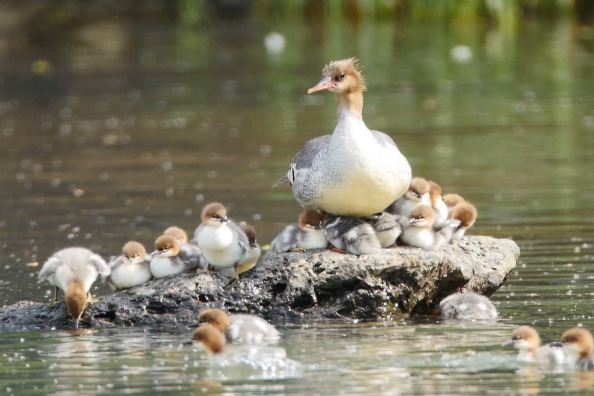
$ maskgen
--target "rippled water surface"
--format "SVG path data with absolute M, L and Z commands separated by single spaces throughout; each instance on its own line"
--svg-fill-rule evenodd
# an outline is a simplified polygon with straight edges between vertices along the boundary
M 304 92 L 318 81 L 325 61 L 357 55 L 367 79 L 364 116 L 368 126 L 390 133 L 411 163 L 414 174 L 437 180 L 447 192 L 459 192 L 479 208 L 479 220 L 470 233 L 514 238 L 523 251 L 516 271 L 493 297 L 502 318 L 495 324 L 441 323 L 430 317 L 383 323 L 278 323 L 289 356 L 304 365 L 298 378 L 261 379 L 242 372 L 210 368 L 206 354 L 197 347 L 183 346 L 192 329 L 118 329 L 73 333 L 62 330 L 19 331 L 15 328 L 0 333 L 0 388 L 15 394 L 73 394 L 153 391 L 195 393 L 366 393 L 407 394 L 548 393 L 593 388 L 592 374 L 519 367 L 512 350 L 500 346 L 517 324 L 534 324 L 546 342 L 555 340 L 564 329 L 579 324 L 594 329 L 592 306 L 594 269 L 594 175 L 594 29 L 564 19 L 546 22 L 527 19 L 508 29 L 480 24 L 426 24 L 363 19 L 357 23 L 332 18 L 311 22 L 298 13 L 251 12 L 228 20 L 207 13 L 192 23 L 175 7 L 137 13 L 106 9 L 81 9 L 75 19 L 64 10 L 0 4 L 0 244 L 4 274 L 0 280 L 0 302 L 8 305 L 20 300 L 44 301 L 51 288 L 36 283 L 37 268 L 26 264 L 45 261 L 58 248 L 81 244 L 105 256 L 117 254 L 126 240 L 135 238 L 150 246 L 161 230 L 173 223 L 193 231 L 204 203 L 215 200 L 225 203 L 234 219 L 251 221 L 262 244 L 269 242 L 284 224 L 294 221 L 300 210 L 287 187 L 271 189 L 301 145 L 312 137 L 331 132 L 335 123 L 334 98 L 328 92 L 310 96 Z M 468 61 L 456 57 L 455 46 L 463 46 L 473 55 Z M 272 31 L 284 36 L 284 47 L 270 44 Z M 109 288 L 98 284 L 96 294 L 110 293 Z

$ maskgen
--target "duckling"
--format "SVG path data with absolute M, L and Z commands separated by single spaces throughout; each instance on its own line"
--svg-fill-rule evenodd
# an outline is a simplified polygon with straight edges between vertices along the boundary
M 205 259 L 211 266 L 219 270 L 224 269 L 233 269 L 234 277 L 230 284 L 234 283 L 238 278 L 239 272 L 238 270 L 241 265 L 253 262 L 253 248 L 247 235 L 239 226 L 228 218 L 226 209 L 221 203 L 213 202 L 206 205 L 203 209 L 201 216 L 202 222 L 197 228 L 194 235 L 194 240 L 200 248 Z
M 112 272 L 107 279 L 108 283 L 113 290 L 119 290 L 134 287 L 144 283 L 152 278 L 150 267 L 151 256 L 147 254 L 145 248 L 140 242 L 134 241 L 129 241 L 122 247 L 122 255 L 114 259 L 108 264 Z
M 328 243 L 326 235 L 322 226 L 322 222 L 324 215 L 314 210 L 306 210 L 299 215 L 297 223 L 288 225 L 275 237 L 271 243 L 271 251 L 278 253 L 293 251 L 303 251 L 313 249 L 322 249 L 327 247 Z
M 441 229 L 433 229 L 434 211 L 431 206 L 423 205 L 418 205 L 412 210 L 410 218 L 401 220 L 402 232 L 399 238 L 402 242 L 408 245 L 418 247 L 427 250 L 436 250 L 444 244 L 448 243 L 451 239 L 456 230 L 459 225 L 459 221 L 455 220 L 451 220 Z
M 280 335 L 277 329 L 272 325 L 260 318 L 253 315 L 239 314 L 228 315 L 225 311 L 218 309 L 209 309 L 201 311 L 198 318 L 200 323 L 207 323 L 213 326 L 225 334 L 227 341 L 240 344 L 275 344 L 280 340 Z
M 155 249 L 151 254 L 152 258 L 150 264 L 150 270 L 154 278 L 160 278 L 180 273 L 193 268 L 201 266 L 202 256 L 197 254 L 189 254 L 185 251 L 180 249 L 180 246 L 176 239 L 169 235 L 160 235 L 155 242 Z
M 474 320 L 483 320 L 496 319 L 498 315 L 497 310 L 489 298 L 479 294 L 471 292 L 465 293 L 456 293 L 448 296 L 440 302 L 441 316 L 446 319 Z
M 586 328 L 575 327 L 564 332 L 561 337 L 561 341 L 563 345 L 563 350 L 568 358 L 568 362 L 573 362 L 580 370 L 594 370 L 594 362 L 592 358 L 592 355 L 594 351 L 594 341 L 591 333 Z
M 429 196 L 430 189 L 430 185 L 427 180 L 421 177 L 414 177 L 412 180 L 405 194 L 396 200 L 383 211 L 402 217 L 409 217 L 413 208 L 420 204 L 431 205 L 430 194 Z
M 374 230 L 382 248 L 387 248 L 393 246 L 400 235 L 402 231 L 402 229 L 399 216 L 384 211 L 378 215 L 377 215 L 375 219 L 367 220 L 372 226 Z
M 54 302 L 57 301 L 57 292 L 58 288 L 65 292 L 65 300 L 68 314 L 75 320 L 75 328 L 78 329 L 80 319 L 86 307 L 87 303 L 91 301 L 90 288 L 100 274 L 104 280 L 111 273 L 110 269 L 106 262 L 100 256 L 85 248 L 79 247 L 69 247 L 61 250 L 53 254 L 44 264 L 38 275 L 39 282 L 47 281 L 54 286 Z
M 518 351 L 518 360 L 522 362 L 535 363 L 562 364 L 567 360 L 561 343 L 553 343 L 541 346 L 541 340 L 537 331 L 530 326 L 525 325 L 517 328 L 512 331 L 510 340 L 505 343 L 505 345 L 513 345 Z
M 442 190 L 441 186 L 437 183 L 432 180 L 428 181 L 430 188 L 429 193 L 431 204 L 431 206 L 434 210 L 434 226 L 438 227 L 444 223 L 447 219 L 448 215 L 448 209 L 445 203 L 442 198 Z
M 258 261 L 261 254 L 261 249 L 257 241 L 257 237 L 255 229 L 250 225 L 244 222 L 240 222 L 239 226 L 243 231 L 247 237 L 249 242 L 249 247 L 246 251 L 243 261 L 238 267 L 238 275 L 243 273 L 254 267 Z
M 372 226 L 366 219 L 356 217 L 344 216 L 338 216 L 326 214 L 323 221 L 323 225 L 328 241 L 337 251 L 358 255 L 378 253 L 382 248 L 375 231 Z
M 455 239 L 460 239 L 465 234 L 466 230 L 473 226 L 476 220 L 477 216 L 477 211 L 476 207 L 472 204 L 465 201 L 457 204 L 453 209 L 451 215 L 452 219 L 460 221 L 460 224 L 457 229 L 453 237 Z

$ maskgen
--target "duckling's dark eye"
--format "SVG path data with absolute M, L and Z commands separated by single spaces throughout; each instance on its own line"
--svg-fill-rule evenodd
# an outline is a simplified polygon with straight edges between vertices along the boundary
M 341 81 L 344 80 L 345 76 L 346 76 L 344 72 L 341 72 L 340 75 L 339 74 L 336 78 L 337 81 Z

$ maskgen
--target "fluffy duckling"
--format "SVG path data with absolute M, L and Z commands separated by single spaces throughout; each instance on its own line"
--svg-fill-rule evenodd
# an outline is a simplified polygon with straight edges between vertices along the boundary
M 246 251 L 243 262 L 237 267 L 238 275 L 243 273 L 254 267 L 258 261 L 261 254 L 261 249 L 257 241 L 257 237 L 255 229 L 250 225 L 244 222 L 240 222 L 239 225 L 247 237 L 249 242 L 249 247 Z
M 455 239 L 460 239 L 465 234 L 466 230 L 473 226 L 476 220 L 477 216 L 477 211 L 476 207 L 472 204 L 468 202 L 464 201 L 457 204 L 453 209 L 451 213 L 452 220 L 458 220 L 460 224 L 453 237 Z
M 169 235 L 160 235 L 155 242 L 155 249 L 151 254 L 152 258 L 150 264 L 150 270 L 154 278 L 160 278 L 180 273 L 193 268 L 201 266 L 202 261 L 202 257 L 199 253 L 190 254 L 186 251 L 181 249 L 179 244 L 175 238 Z
M 430 187 L 429 193 L 430 199 L 430 204 L 434 211 L 434 226 L 440 226 L 447 220 L 448 216 L 448 209 L 445 203 L 442 198 L 442 190 L 441 186 L 437 183 L 430 180 L 428 183 Z
M 448 211 L 448 215 L 447 218 L 449 219 L 453 218 L 451 216 L 453 210 L 456 205 L 462 202 L 466 202 L 464 198 L 458 194 L 452 193 L 443 196 L 442 198 L 446 206 Z
M 446 319 L 474 320 L 483 320 L 496 319 L 498 315 L 497 311 L 490 299 L 485 296 L 476 293 L 469 292 L 465 293 L 455 293 L 445 298 L 440 302 L 441 316 Z
M 366 219 L 356 217 L 344 216 L 338 216 L 326 214 L 323 221 L 323 225 L 328 241 L 337 251 L 358 255 L 378 253 L 382 248 L 375 231 L 372 226 Z
M 565 355 L 560 343 L 544 345 L 541 346 L 541 340 L 539 335 L 535 329 L 530 326 L 525 325 L 517 328 L 512 331 L 510 340 L 504 344 L 513 345 L 518 351 L 518 360 L 524 362 L 534 363 L 563 364 L 565 361 Z
M 188 256 L 197 256 L 201 257 L 201 261 L 199 267 L 204 269 L 207 267 L 207 263 L 205 259 L 200 255 L 202 254 L 200 248 L 195 244 L 189 242 L 188 237 L 186 231 L 179 227 L 175 226 L 171 226 L 164 230 L 163 235 L 168 235 L 173 237 L 178 243 L 181 251 Z
M 579 368 L 583 370 L 594 370 L 594 362 L 592 358 L 592 355 L 594 351 L 594 341 L 591 333 L 586 329 L 578 327 L 575 327 L 564 332 L 561 337 L 561 341 L 563 345 L 563 350 L 568 358 L 568 362 L 573 362 Z
M 100 256 L 85 248 L 79 247 L 70 247 L 59 251 L 53 254 L 44 264 L 38 275 L 39 282 L 47 281 L 55 287 L 54 301 L 57 301 L 57 292 L 58 288 L 65 292 L 65 300 L 68 314 L 74 318 L 75 322 L 75 328 L 79 328 L 79 321 L 90 298 L 90 288 L 100 274 L 104 280 L 109 275 L 111 271 L 108 265 Z
M 201 216 L 202 223 L 197 228 L 194 235 L 194 240 L 200 248 L 205 259 L 211 266 L 217 269 L 233 269 L 234 273 L 234 278 L 233 282 L 238 279 L 239 272 L 238 270 L 241 265 L 249 263 L 253 261 L 253 250 L 248 237 L 245 232 L 235 223 L 227 218 L 227 210 L 221 203 L 213 202 L 206 205 L 203 209 Z
M 396 200 L 384 210 L 388 213 L 402 217 L 409 217 L 413 208 L 420 204 L 431 205 L 430 194 L 429 196 L 430 189 L 430 185 L 428 181 L 421 177 L 414 177 L 412 180 L 405 194 Z
M 274 346 L 256 345 L 233 345 L 227 346 L 225 340 L 223 333 L 213 326 L 209 324 L 203 324 L 193 332 L 192 339 L 203 346 L 209 354 L 209 361 L 211 365 L 219 367 L 233 367 L 235 370 L 241 366 L 250 368 L 257 371 L 256 376 L 264 375 L 266 377 L 275 378 L 299 375 L 302 371 L 302 367 L 300 363 L 287 358 L 286 351 L 282 348 Z
M 108 283 L 113 290 L 119 290 L 134 287 L 144 283 L 151 279 L 152 275 L 150 269 L 150 265 L 151 257 L 147 253 L 144 246 L 140 243 L 136 241 L 130 241 L 123 245 L 122 255 L 114 259 L 108 264 L 112 272 L 107 279 Z
M 324 215 L 314 210 L 306 210 L 299 215 L 297 223 L 285 226 L 281 232 L 275 237 L 271 243 L 271 251 L 278 253 L 293 251 L 303 251 L 313 249 L 322 249 L 327 247 L 328 241 L 322 225 Z
M 188 241 L 188 236 L 185 230 L 179 227 L 175 226 L 170 226 L 164 230 L 162 235 L 167 235 L 171 236 L 175 239 L 176 239 L 179 244 L 187 244 L 189 240 Z
M 394 201 L 405 193 L 411 181 L 411 170 L 408 162 L 390 136 L 381 132 L 369 130 L 362 119 L 363 103 L 363 93 L 366 88 L 364 79 L 359 69 L 356 59 L 351 58 L 332 62 L 324 67 L 322 80 L 315 86 L 308 90 L 308 94 L 325 90 L 332 92 L 336 95 L 338 122 L 332 135 L 319 137 L 307 143 L 297 154 L 293 160 L 286 175 L 278 182 L 289 181 L 292 186 L 293 194 L 298 203 L 306 209 L 312 209 L 341 216 L 367 217 L 379 213 Z
M 280 340 L 280 335 L 277 329 L 272 325 L 260 318 L 252 315 L 242 314 L 238 314 L 228 315 L 225 311 L 218 309 L 209 309 L 201 311 L 198 318 L 200 323 L 208 323 L 224 333 L 227 341 L 239 344 L 262 344 L 266 345 L 275 344 Z
M 400 235 L 402 231 L 402 229 L 399 216 L 384 211 L 371 220 L 368 220 L 375 232 L 378 240 L 382 248 L 387 248 L 393 246 Z
M 434 211 L 431 206 L 423 205 L 418 205 L 412 210 L 410 218 L 401 220 L 402 228 L 402 232 L 399 239 L 404 243 L 408 245 L 421 248 L 427 250 L 436 250 L 444 244 L 448 243 L 451 239 L 456 230 L 459 225 L 459 221 L 451 220 L 441 229 L 433 229 L 434 215 Z

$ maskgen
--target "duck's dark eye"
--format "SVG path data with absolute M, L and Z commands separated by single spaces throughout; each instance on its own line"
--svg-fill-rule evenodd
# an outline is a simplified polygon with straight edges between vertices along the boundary
M 345 76 L 346 76 L 344 72 L 341 72 L 340 75 L 339 74 L 336 78 L 337 81 L 341 81 L 344 80 Z

